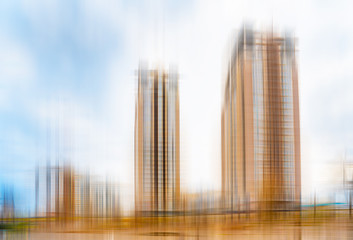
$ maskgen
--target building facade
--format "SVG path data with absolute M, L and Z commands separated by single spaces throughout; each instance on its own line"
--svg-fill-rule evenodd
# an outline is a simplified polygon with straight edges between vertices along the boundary
M 179 209 L 180 195 L 180 179 L 179 126 L 179 95 L 178 76 L 175 70 L 171 69 L 167 72 L 160 69 L 149 69 L 141 65 L 138 71 L 138 85 L 136 102 L 135 127 L 135 209 L 137 214 L 150 214 L 155 215 L 173 213 Z
M 54 217 L 58 217 L 69 218 L 75 216 L 75 176 L 74 171 L 72 167 L 68 165 L 60 166 L 52 166 L 47 162 L 47 166 L 43 168 L 36 167 L 35 180 L 35 214 L 38 218 L 39 216 Z
M 224 88 L 224 96 L 222 110 L 222 199 L 225 208 L 231 211 L 263 209 L 271 210 L 288 209 L 299 205 L 301 196 L 299 102 L 297 68 L 295 54 L 295 42 L 293 37 L 285 34 L 277 34 L 272 31 L 266 32 L 259 32 L 244 27 L 237 36 L 237 40 L 228 63 Z

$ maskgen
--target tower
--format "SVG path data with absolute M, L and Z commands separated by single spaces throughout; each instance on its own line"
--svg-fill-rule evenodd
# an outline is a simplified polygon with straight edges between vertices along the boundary
M 239 210 L 262 209 L 272 210 L 277 209 L 287 209 L 294 206 L 300 202 L 301 195 L 300 164 L 300 134 L 299 111 L 298 82 L 294 38 L 286 34 L 280 34 L 272 32 L 258 32 L 245 27 L 238 36 L 229 61 L 224 89 L 224 96 L 222 110 L 222 192 L 224 206 L 233 211 Z
M 180 191 L 180 175 L 179 126 L 179 95 L 178 76 L 175 70 L 170 68 L 168 72 L 161 69 L 148 69 L 144 66 L 140 66 L 138 73 L 138 84 L 135 115 L 135 209 L 137 214 L 149 214 L 156 215 L 169 213 L 177 211 L 179 207 Z

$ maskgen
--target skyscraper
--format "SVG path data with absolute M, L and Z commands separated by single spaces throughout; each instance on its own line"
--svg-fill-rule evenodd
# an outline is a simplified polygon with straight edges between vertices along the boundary
M 258 32 L 245 27 L 239 33 L 228 64 L 226 79 L 224 87 L 224 95 L 222 111 L 222 193 L 224 206 L 228 209 L 234 211 L 238 210 L 261 209 L 273 210 L 280 209 L 287 209 L 295 206 L 300 202 L 301 194 L 299 108 L 297 68 L 295 54 L 295 39 L 287 34 L 278 34 L 272 31 L 266 32 Z
M 170 68 L 169 72 L 159 69 L 154 69 L 150 70 L 141 65 L 138 71 L 138 83 L 135 118 L 135 209 L 137 214 L 164 214 L 176 211 L 179 207 L 180 192 L 179 145 L 179 95 L 178 76 L 175 70 Z

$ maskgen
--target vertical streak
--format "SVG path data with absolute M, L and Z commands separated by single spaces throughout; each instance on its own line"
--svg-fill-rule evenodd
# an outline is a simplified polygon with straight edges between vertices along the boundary
M 158 91 L 158 71 L 155 71 L 154 80 L 154 94 L 153 92 L 154 100 L 154 181 L 155 207 L 155 211 L 159 210 L 158 209 L 158 147 L 159 149 L 158 140 Z

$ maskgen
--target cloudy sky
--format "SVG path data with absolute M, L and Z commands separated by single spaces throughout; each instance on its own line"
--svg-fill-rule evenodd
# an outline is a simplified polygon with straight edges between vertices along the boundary
M 222 71 L 226 60 L 227 46 L 232 36 L 245 20 L 259 27 L 274 25 L 277 29 L 293 31 L 298 39 L 298 51 L 302 161 L 303 198 L 308 199 L 312 191 L 337 176 L 337 171 L 325 167 L 327 162 L 336 165 L 346 156 L 353 156 L 353 4 L 349 1 L 268 1 L 194 0 L 188 1 L 86 0 L 20 1 L 0 1 L 0 186 L 11 184 L 15 190 L 19 206 L 31 210 L 34 206 L 34 170 L 37 163 L 42 167 L 49 156 L 53 164 L 57 158 L 70 160 L 80 171 L 86 169 L 98 177 L 109 176 L 122 184 L 126 190 L 126 199 L 132 199 L 133 175 L 133 145 L 136 72 L 140 60 L 167 67 L 171 64 L 177 65 L 180 75 L 181 153 L 183 190 L 190 191 L 205 189 L 220 189 L 220 119 Z

